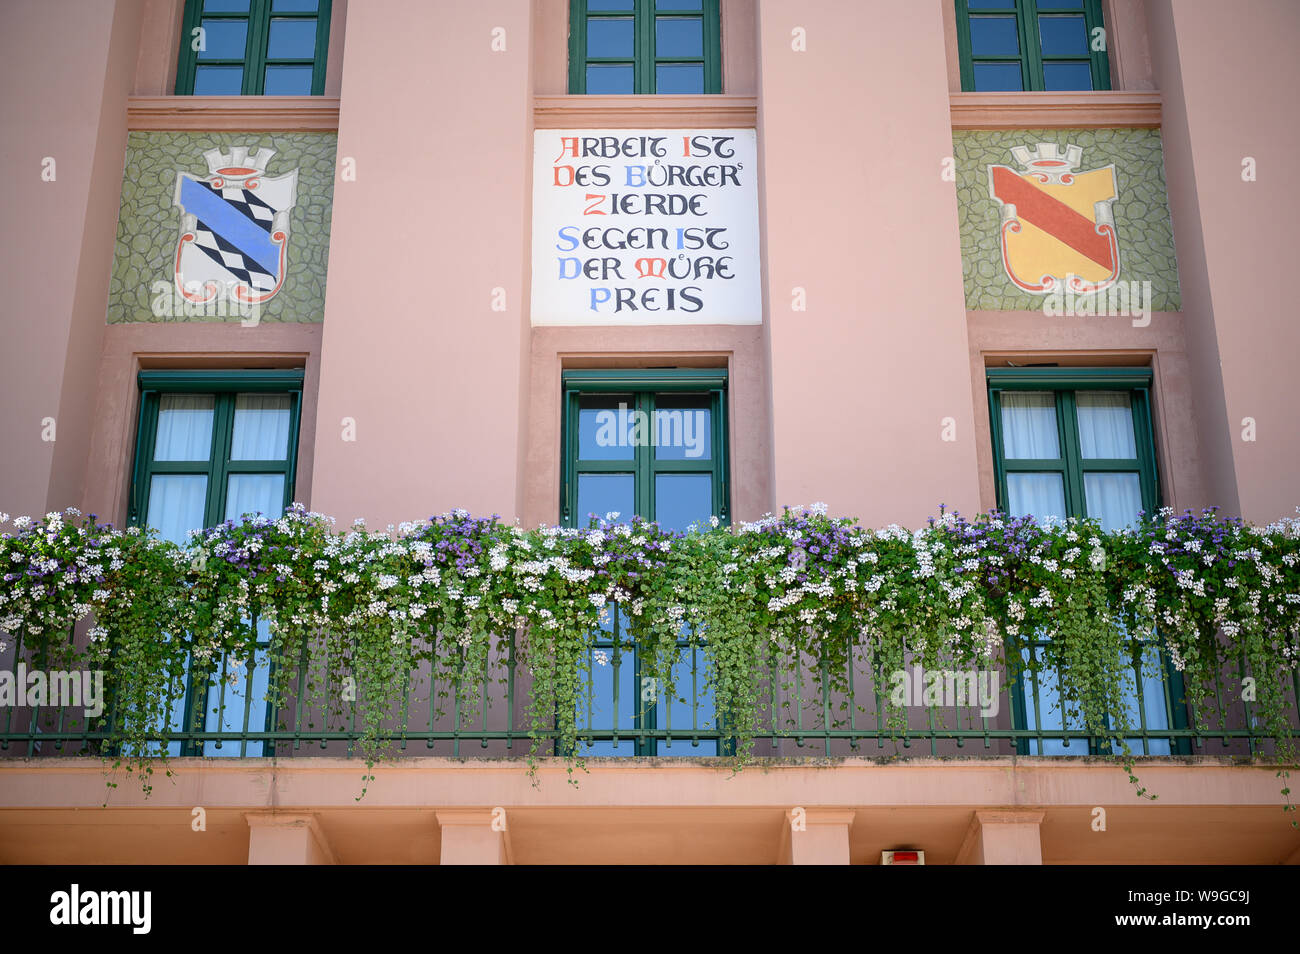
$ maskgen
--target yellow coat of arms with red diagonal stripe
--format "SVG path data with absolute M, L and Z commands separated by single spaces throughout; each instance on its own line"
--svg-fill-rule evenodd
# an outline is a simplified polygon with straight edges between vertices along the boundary
M 990 194 L 1002 207 L 1000 234 L 1003 263 L 1010 280 L 1025 291 L 1045 294 L 1059 290 L 1062 285 L 1081 295 L 1107 288 L 1118 278 L 1120 265 L 1118 244 L 1111 206 L 1117 195 L 1114 165 L 1077 173 L 1083 148 L 1070 144 L 1062 156 L 1054 143 L 1039 143 L 1034 151 L 1022 146 L 1011 149 L 1022 170 L 1001 165 L 989 165 Z

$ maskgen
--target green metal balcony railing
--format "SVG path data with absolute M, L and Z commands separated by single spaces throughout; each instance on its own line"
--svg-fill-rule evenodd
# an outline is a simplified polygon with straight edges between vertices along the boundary
M 841 692 L 831 690 L 831 674 L 805 658 L 770 660 L 760 703 L 762 726 L 753 746 L 754 756 L 1055 755 L 1103 754 L 1117 750 L 1117 740 L 1084 730 L 1078 718 L 1062 717 L 1051 671 L 1023 672 L 1015 683 L 999 668 L 997 692 L 962 704 L 920 704 L 905 708 L 905 722 L 890 717 L 891 674 L 873 672 L 869 660 L 853 656 L 844 668 Z M 332 685 L 315 697 L 332 699 L 325 707 L 310 701 L 305 666 L 275 668 L 264 662 L 252 674 L 223 662 L 222 678 L 198 686 L 192 679 L 168 721 L 147 733 L 148 754 L 254 758 L 322 756 L 357 757 L 365 732 L 359 724 L 359 703 Z M 513 757 L 529 754 L 536 736 L 538 755 L 559 754 L 553 728 L 531 733 L 524 710 L 531 675 L 516 661 L 513 643 L 489 664 L 489 677 L 470 701 L 457 675 L 432 675 L 426 666 L 409 672 L 399 697 L 392 698 L 378 738 L 393 756 Z M 673 697 L 644 692 L 635 655 L 615 644 L 605 649 L 606 664 L 593 663 L 592 690 L 579 706 L 580 755 L 707 756 L 732 752 L 732 736 L 716 723 L 708 687 L 708 654 L 698 647 L 683 646 Z M 1250 702 L 1235 701 L 1218 678 L 1200 706 L 1189 706 L 1181 679 L 1149 646 L 1133 646 L 1133 680 L 1126 698 L 1130 726 L 1123 734 L 1136 756 L 1193 755 L 1271 756 L 1277 753 L 1273 735 L 1258 720 Z M 114 754 L 125 712 L 110 693 L 98 718 L 87 718 L 84 705 L 63 698 L 56 704 L 0 707 L 0 757 L 23 758 Z M 0 658 L 0 669 L 18 685 L 20 675 L 43 667 L 17 640 Z M 1300 681 L 1292 677 L 1290 691 L 1293 729 Z M 1023 659 L 1040 662 L 1041 643 L 1024 647 Z

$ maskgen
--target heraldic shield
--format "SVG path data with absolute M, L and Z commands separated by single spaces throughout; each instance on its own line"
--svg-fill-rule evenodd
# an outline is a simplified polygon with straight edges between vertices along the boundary
M 215 149 L 203 153 L 209 169 L 208 176 L 196 176 L 180 170 L 177 174 L 174 202 L 182 211 L 174 268 L 176 287 L 185 300 L 203 304 L 223 298 L 242 304 L 261 304 L 272 298 L 284 284 L 291 209 L 296 201 L 297 169 L 276 177 L 265 176 L 265 169 L 276 150 L 261 147 L 251 154 L 246 147 L 233 147 L 228 154 Z
M 1009 279 L 1022 290 L 1044 294 L 1066 289 L 1085 295 L 1111 286 L 1119 276 L 1120 264 L 1118 241 L 1111 206 L 1117 195 L 1114 165 L 1083 172 L 1075 172 L 1082 159 L 1082 147 L 1070 144 L 1062 157 L 1054 143 L 1039 143 L 1034 151 L 1019 145 L 1011 153 L 1021 167 L 1019 171 L 1003 165 L 989 165 L 990 194 L 1001 206 L 1000 240 L 1003 264 Z

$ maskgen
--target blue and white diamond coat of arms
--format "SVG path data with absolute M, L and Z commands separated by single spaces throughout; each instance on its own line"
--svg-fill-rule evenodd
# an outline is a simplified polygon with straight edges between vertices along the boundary
M 205 177 L 178 170 L 173 204 L 182 210 L 180 232 L 174 262 L 176 288 L 187 301 L 204 304 L 223 298 L 242 304 L 261 304 L 272 298 L 284 284 L 291 211 L 296 200 L 298 169 L 270 178 L 264 172 L 276 150 L 262 147 L 251 153 L 247 147 L 233 147 L 228 153 L 215 149 L 203 153 L 209 170 Z

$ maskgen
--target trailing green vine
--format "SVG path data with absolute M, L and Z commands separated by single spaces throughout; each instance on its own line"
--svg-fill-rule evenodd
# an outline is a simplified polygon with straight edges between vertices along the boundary
M 146 790 L 169 754 L 168 731 L 182 707 L 204 704 L 194 686 L 244 686 L 257 665 L 271 672 L 267 694 L 298 732 L 353 721 L 351 740 L 370 769 L 409 728 L 413 673 L 428 681 L 429 718 L 472 726 L 514 673 L 525 686 L 530 764 L 554 750 L 580 769 L 592 667 L 609 664 L 598 635 L 635 648 L 650 701 L 684 698 L 674 679 L 683 645 L 703 650 L 718 723 L 738 768 L 754 757 L 754 742 L 774 727 L 795 725 L 814 704 L 828 729 L 855 725 L 857 716 L 882 711 L 881 729 L 908 739 L 907 709 L 886 691 L 890 677 L 908 668 L 998 670 L 1017 680 L 1052 676 L 1064 725 L 1078 726 L 1127 769 L 1140 797 L 1155 798 L 1137 781 L 1131 749 L 1135 661 L 1147 669 L 1157 650 L 1174 665 L 1194 719 L 1237 705 L 1257 736 L 1270 739 L 1291 814 L 1288 767 L 1297 762 L 1293 700 L 1300 659 L 1300 520 L 1256 528 L 1206 512 L 1150 515 L 1134 528 L 1108 534 L 1089 519 L 1049 523 L 985 513 L 973 520 L 944 512 L 920 530 L 863 528 L 816 505 L 728 528 L 714 524 L 675 534 L 647 521 L 592 518 L 587 527 L 526 529 L 459 511 L 376 533 L 359 524 L 339 532 L 330 518 L 295 507 L 275 521 L 253 516 L 197 533 L 182 547 L 135 528 L 117 531 L 71 511 L 15 520 L 0 538 L 0 631 L 45 668 L 102 668 L 113 703 L 94 725 L 107 732 L 101 752 L 138 775 Z M 213 714 L 195 711 L 190 722 L 202 728 Z

